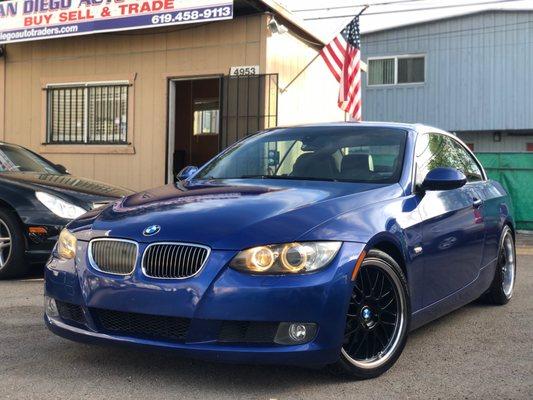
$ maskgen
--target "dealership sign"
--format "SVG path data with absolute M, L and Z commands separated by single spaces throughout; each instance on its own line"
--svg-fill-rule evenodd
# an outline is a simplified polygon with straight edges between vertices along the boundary
M 234 7 L 233 0 L 122 0 L 15 0 L 0 2 L 0 44 L 47 39 L 104 32 L 109 32 L 203 22 L 229 19 L 233 18 Z

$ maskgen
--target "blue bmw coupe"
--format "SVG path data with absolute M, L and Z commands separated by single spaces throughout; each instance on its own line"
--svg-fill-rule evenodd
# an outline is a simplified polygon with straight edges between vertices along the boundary
M 45 272 L 45 321 L 50 330 L 61 336 L 82 342 L 128 344 L 176 351 L 189 357 L 240 363 L 268 363 L 318 367 L 323 366 L 359 379 L 375 377 L 389 369 L 401 354 L 410 331 L 479 298 L 494 304 L 505 304 L 512 298 L 516 271 L 513 212 L 509 196 L 499 183 L 489 180 L 477 159 L 458 138 L 439 129 L 418 125 L 363 123 L 280 128 L 256 134 L 230 147 L 200 169 L 188 167 L 180 174 L 178 183 L 132 195 L 102 209 L 91 211 L 70 224 L 61 234 Z

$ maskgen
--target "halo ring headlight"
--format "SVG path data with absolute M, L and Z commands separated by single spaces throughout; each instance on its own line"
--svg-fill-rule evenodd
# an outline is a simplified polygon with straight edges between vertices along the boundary
M 260 246 L 240 251 L 231 261 L 229 265 L 233 269 L 248 273 L 257 274 L 279 275 L 288 274 L 300 274 L 314 272 L 328 266 L 333 260 L 338 253 L 342 245 L 342 242 L 325 241 L 323 242 L 298 242 Z
M 284 247 L 281 253 L 281 263 L 283 267 L 292 273 L 297 273 L 303 270 L 307 263 L 308 257 L 305 251 L 305 247 L 298 243 L 291 243 L 284 246 Z M 290 252 L 294 252 L 298 252 L 299 260 L 290 259 Z
M 274 263 L 276 258 L 273 252 L 269 247 L 263 246 L 264 247 L 259 247 L 252 249 L 250 261 L 254 271 L 257 272 L 264 272 L 270 269 Z

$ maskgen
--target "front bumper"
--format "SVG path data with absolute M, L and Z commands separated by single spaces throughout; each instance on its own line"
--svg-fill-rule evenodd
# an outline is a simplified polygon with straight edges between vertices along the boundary
M 22 209 L 18 213 L 23 223 L 24 234 L 26 241 L 26 259 L 31 263 L 40 263 L 44 264 L 48 259 L 61 231 L 70 221 L 59 217 L 46 210 Z
M 45 295 L 58 301 L 78 306 L 83 314 L 83 323 L 74 323 L 59 316 L 45 315 L 45 322 L 51 331 L 68 339 L 92 343 L 113 343 L 119 345 L 135 345 L 175 351 L 187 357 L 238 363 L 266 363 L 308 366 L 323 366 L 338 360 L 342 344 L 346 312 L 352 288 L 351 276 L 355 262 L 365 245 L 357 243 L 345 243 L 333 263 L 323 270 L 313 274 L 294 276 L 253 276 L 232 270 L 226 266 L 236 253 L 231 251 L 213 251 L 204 269 L 195 277 L 183 280 L 159 280 L 146 277 L 138 267 L 130 277 L 111 276 L 94 270 L 87 262 L 87 242 L 78 242 L 78 257 L 75 262 L 51 258 L 45 271 Z M 270 341 L 250 342 L 245 339 L 229 343 L 221 340 L 221 327 L 228 323 L 275 324 L 287 322 L 308 323 L 317 324 L 318 330 L 312 341 L 299 345 L 280 345 Z M 101 310 L 166 318 L 181 318 L 191 322 L 182 340 L 170 340 L 142 335 L 110 332 L 103 327 L 97 314 Z

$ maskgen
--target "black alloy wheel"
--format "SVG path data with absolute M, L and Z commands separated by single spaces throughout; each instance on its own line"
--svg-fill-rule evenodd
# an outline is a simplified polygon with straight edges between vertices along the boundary
M 336 369 L 355 378 L 362 379 L 372 378 L 380 375 L 389 369 L 397 360 L 404 348 L 408 335 L 410 320 L 410 301 L 405 276 L 399 265 L 389 256 L 385 253 L 377 250 L 371 250 L 368 254 L 362 264 L 354 284 L 346 318 L 344 337 L 340 360 L 336 365 Z
M 482 296 L 482 300 L 495 305 L 505 305 L 510 301 L 514 293 L 514 289 L 516 280 L 516 250 L 515 243 L 511 229 L 507 226 L 504 226 L 501 236 L 498 255 L 498 259 L 492 284 L 487 293 Z

